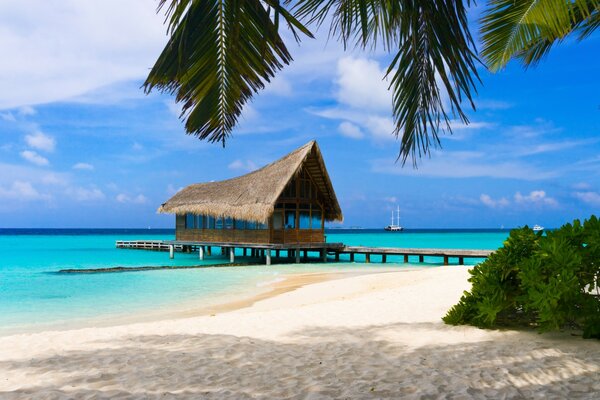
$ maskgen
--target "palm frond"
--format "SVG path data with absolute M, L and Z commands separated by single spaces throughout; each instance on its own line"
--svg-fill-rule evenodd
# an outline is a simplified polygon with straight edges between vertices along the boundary
M 264 2 L 257 0 L 171 0 L 166 10 L 168 30 L 171 36 L 144 84 L 146 93 L 156 88 L 176 95 L 176 101 L 183 103 L 181 118 L 186 119 L 186 131 L 213 142 L 225 142 L 235 125 L 245 103 L 273 77 L 277 71 L 293 59 L 279 34 L 279 18 L 283 18 L 298 40 L 297 30 L 306 35 L 312 34 L 276 0 Z M 167 0 L 160 0 L 159 8 L 167 5 Z
M 337 38 L 347 46 L 351 43 L 364 48 L 374 48 L 380 40 L 386 50 L 397 52 L 387 72 L 391 79 L 393 113 L 396 127 L 392 133 L 401 138 L 400 158 L 404 164 L 410 156 L 415 166 L 421 156 L 429 154 L 431 147 L 440 146 L 439 134 L 443 132 L 451 132 L 450 115 L 456 115 L 467 124 L 468 119 L 462 108 L 462 100 L 467 100 L 473 108 L 472 96 L 478 76 L 476 65 L 477 60 L 474 43 L 468 29 L 465 2 L 458 0 L 403 0 L 399 1 L 377 0 L 298 0 L 294 10 L 296 16 L 322 25 L 327 15 L 331 15 L 330 35 Z M 447 92 L 448 102 L 443 101 Z M 439 80 L 443 88 L 438 87 Z
M 481 20 L 482 25 L 481 30 L 483 42 L 482 55 L 491 71 L 496 71 L 502 68 L 513 58 L 518 58 L 527 66 L 539 62 L 548 52 L 554 43 L 563 40 L 567 35 L 585 25 L 587 30 L 582 30 L 582 37 L 590 33 L 590 29 L 595 29 L 594 24 L 585 24 L 591 18 L 596 18 L 600 4 L 600 0 L 491 0 Z

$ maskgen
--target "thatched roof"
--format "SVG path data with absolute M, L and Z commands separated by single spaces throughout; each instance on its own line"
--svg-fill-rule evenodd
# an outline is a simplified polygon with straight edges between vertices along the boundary
M 304 168 L 310 175 L 321 192 L 322 196 L 325 200 L 325 220 L 330 221 L 342 221 L 343 217 L 319 148 L 315 141 L 311 141 L 280 159 L 253 172 L 236 178 L 215 182 L 193 184 L 181 190 L 159 208 L 158 213 L 166 213 L 183 214 L 187 213 L 208 215 L 216 217 L 228 217 L 251 221 L 266 222 L 273 212 L 275 204 L 288 183 Z

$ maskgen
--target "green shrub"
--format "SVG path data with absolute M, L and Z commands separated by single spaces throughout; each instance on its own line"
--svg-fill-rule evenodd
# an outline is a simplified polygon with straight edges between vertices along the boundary
M 556 330 L 566 326 L 582 328 L 585 338 L 600 338 L 600 299 L 598 286 L 600 273 L 600 220 L 594 216 L 582 224 L 577 220 L 545 235 L 535 232 L 527 227 L 512 230 L 503 247 L 492 254 L 489 258 L 472 269 L 469 281 L 472 285 L 471 292 L 465 292 L 458 303 L 450 309 L 443 319 L 446 323 L 455 325 L 468 324 L 486 328 L 514 324 L 525 324 L 537 326 L 540 331 Z

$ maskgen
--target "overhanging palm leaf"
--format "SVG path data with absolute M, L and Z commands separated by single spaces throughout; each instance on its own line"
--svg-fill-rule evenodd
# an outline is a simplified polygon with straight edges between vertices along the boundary
M 147 93 L 155 87 L 176 94 L 176 102 L 183 102 L 182 117 L 186 118 L 186 131 L 213 142 L 225 142 L 236 122 L 246 101 L 269 81 L 284 64 L 288 64 L 292 59 L 278 32 L 280 15 L 284 18 L 294 33 L 298 29 L 307 35 L 311 33 L 274 0 L 266 6 L 259 0 L 173 0 L 166 11 L 171 37 L 152 69 L 144 85 Z M 167 0 L 161 0 L 159 8 L 163 7 Z
M 466 124 L 468 120 L 462 109 L 462 101 L 465 97 L 473 107 L 472 96 L 478 76 L 475 65 L 476 59 L 473 42 L 468 30 L 465 7 L 462 1 L 432 0 L 406 0 L 400 1 L 378 0 L 298 0 L 295 14 L 300 18 L 308 18 L 309 22 L 323 23 L 327 14 L 332 16 L 330 35 L 337 37 L 347 46 L 352 41 L 363 48 L 375 46 L 381 40 L 385 49 L 396 54 L 386 73 L 391 76 L 392 102 L 396 128 L 394 134 L 401 137 L 400 157 L 404 163 L 410 156 L 415 164 L 417 157 L 429 153 L 430 147 L 439 145 L 439 133 L 445 131 L 451 132 L 449 113 L 456 115 Z M 444 104 L 444 93 L 448 95 L 448 104 Z M 443 85 L 442 89 L 438 85 L 438 81 Z
M 489 6 L 482 18 L 482 29 L 483 47 L 482 54 L 489 68 L 494 71 L 501 69 L 513 58 L 519 58 L 525 66 L 537 63 L 548 53 L 552 46 L 574 32 L 579 33 L 579 40 L 592 33 L 600 24 L 600 0 L 489 0 Z
M 364 48 L 376 46 L 380 40 L 386 49 L 397 54 L 387 72 L 391 76 L 392 102 L 396 128 L 394 133 L 401 138 L 400 157 L 404 163 L 410 155 L 416 163 L 416 157 L 429 152 L 431 147 L 439 144 L 439 132 L 450 130 L 450 113 L 465 122 L 469 121 L 461 108 L 463 99 L 467 99 L 473 107 L 472 96 L 478 75 L 475 67 L 476 57 L 467 25 L 465 3 L 461 0 L 301 0 L 283 3 L 293 10 L 293 16 L 275 0 L 171 0 L 167 13 L 171 37 L 145 83 L 146 92 L 156 87 L 176 94 L 176 100 L 184 103 L 182 117 L 187 118 L 185 129 L 203 139 L 225 142 L 235 124 L 245 102 L 285 65 L 292 60 L 279 34 L 278 19 L 283 16 L 289 27 L 310 36 L 309 32 L 298 20 L 320 24 L 331 18 L 330 34 L 339 38 L 347 46 L 351 41 Z M 449 104 L 443 101 L 446 92 Z M 168 1 L 161 0 L 160 8 Z

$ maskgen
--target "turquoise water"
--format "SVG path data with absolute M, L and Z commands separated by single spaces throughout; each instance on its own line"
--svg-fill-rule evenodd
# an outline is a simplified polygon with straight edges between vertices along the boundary
M 342 267 L 337 263 L 236 267 L 93 274 L 56 274 L 59 269 L 148 266 L 184 266 L 227 262 L 217 250 L 207 261 L 199 262 L 197 254 L 176 253 L 175 259 L 170 260 L 167 252 L 115 249 L 115 240 L 154 239 L 173 239 L 172 231 L 61 231 L 57 230 L 31 231 L 0 230 L 0 335 L 35 330 L 75 326 L 86 322 L 115 319 L 136 314 L 166 313 L 170 310 L 186 308 L 197 309 L 224 301 L 224 299 L 265 290 L 268 284 L 289 273 L 333 271 Z M 499 247 L 508 235 L 508 231 L 498 232 L 418 232 L 388 233 L 377 231 L 336 231 L 327 233 L 327 242 L 342 242 L 353 245 L 396 247 L 422 247 L 492 249 Z M 371 269 L 384 268 L 374 256 L 370 265 L 357 263 L 352 266 L 344 265 L 343 269 Z M 426 258 L 427 265 L 439 265 L 440 259 Z M 389 262 L 401 262 L 401 258 L 388 258 Z

